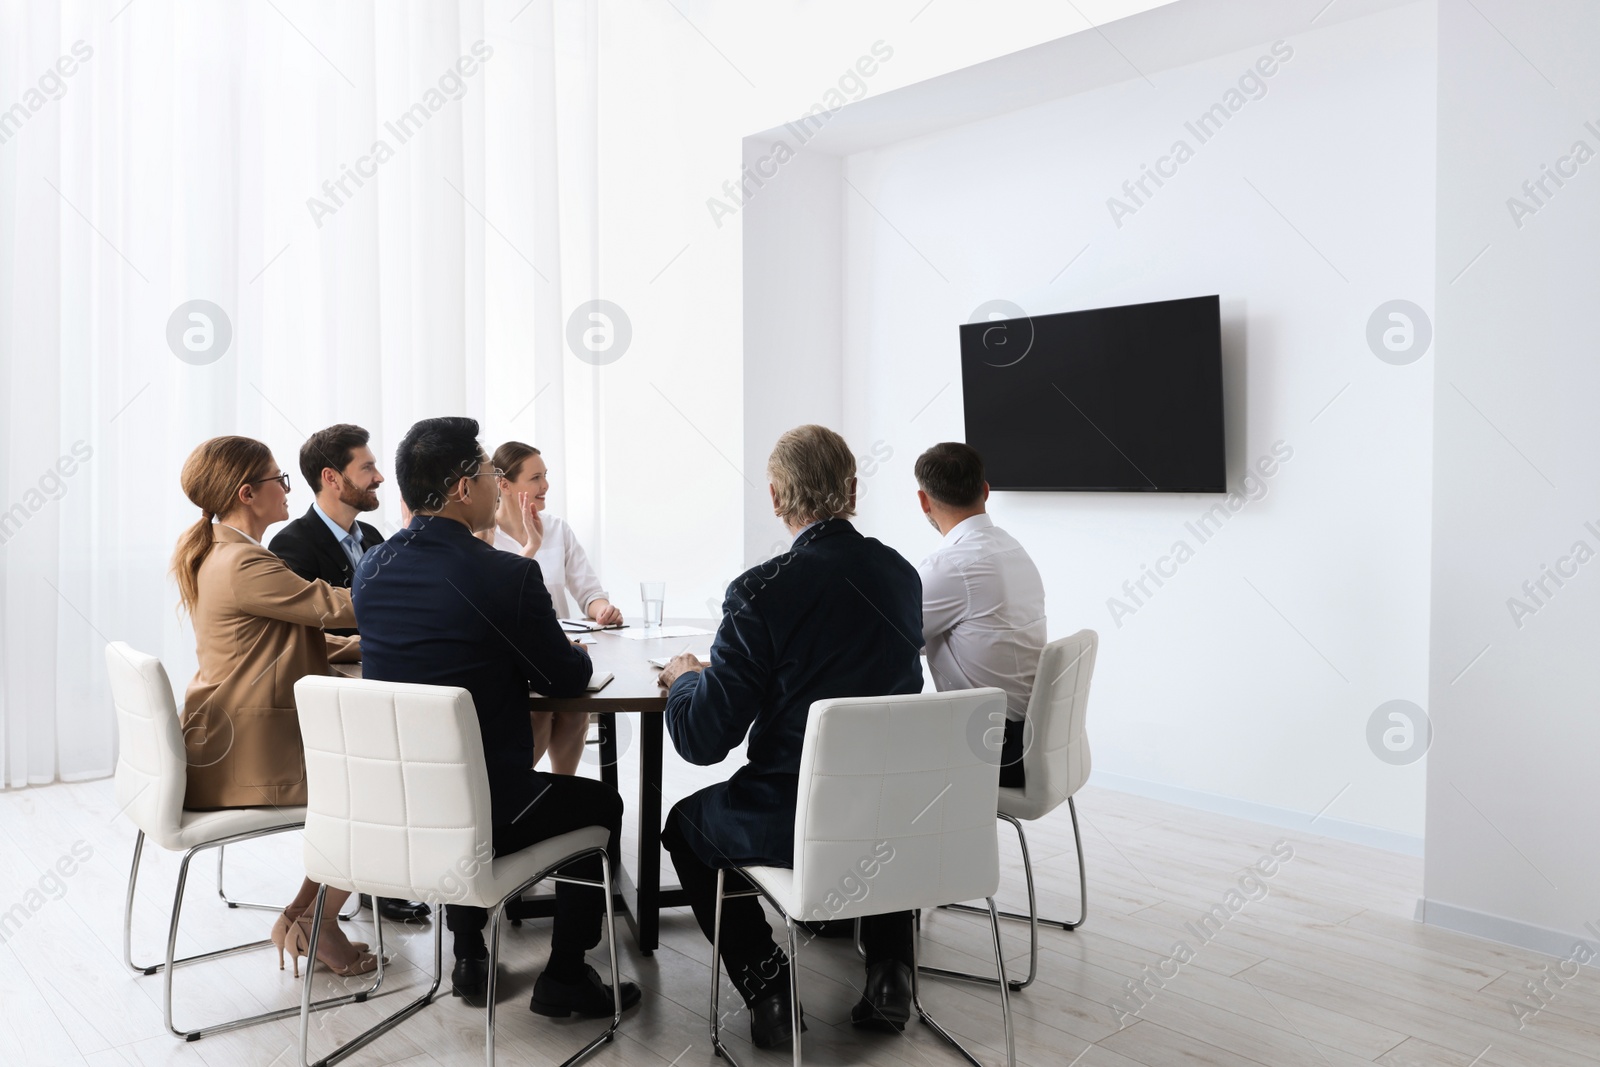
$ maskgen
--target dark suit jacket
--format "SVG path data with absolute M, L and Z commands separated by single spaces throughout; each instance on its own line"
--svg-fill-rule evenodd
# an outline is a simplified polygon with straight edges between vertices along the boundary
M 304 516 L 291 521 L 273 537 L 267 548 L 284 561 L 290 570 L 306 581 L 321 580 L 334 587 L 351 588 L 355 572 L 344 550 L 316 511 L 309 508 Z M 370 549 L 384 542 L 383 534 L 373 526 L 357 520 L 363 548 Z M 358 633 L 356 628 L 328 629 L 328 633 L 348 636 Z
M 560 627 L 538 566 L 533 560 L 496 549 L 473 536 L 462 522 L 418 515 L 409 526 L 363 557 L 352 593 L 361 629 L 363 677 L 376 680 L 464 687 L 471 693 L 481 727 L 495 826 L 511 824 L 535 799 L 529 689 L 551 696 L 568 697 L 584 694 L 593 669 L 587 652 L 572 643 Z
M 748 734 L 745 765 L 727 782 L 705 788 L 681 802 L 692 829 L 686 836 L 699 857 L 709 865 L 791 865 L 799 764 L 810 704 L 822 698 L 918 693 L 924 685 L 919 659 L 922 618 L 921 582 L 916 569 L 893 549 L 862 535 L 845 519 L 830 519 L 803 531 L 792 550 L 744 573 L 729 586 L 707 669 L 679 676 L 669 693 L 664 722 L 678 752 L 691 763 L 707 766 L 721 761 Z

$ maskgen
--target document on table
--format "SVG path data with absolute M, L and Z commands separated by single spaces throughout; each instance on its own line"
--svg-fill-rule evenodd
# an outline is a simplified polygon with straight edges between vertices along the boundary
M 713 636 L 713 631 L 688 626 L 675 625 L 658 627 L 652 630 L 641 627 L 636 627 L 616 633 L 619 637 L 632 640 L 650 640 L 660 638 L 676 638 L 702 636 Z
M 588 683 L 587 688 L 587 692 L 597 692 L 601 690 L 613 680 L 614 676 L 613 672 L 603 672 L 605 673 L 593 675 Z
M 650 665 L 657 669 L 664 669 L 672 657 L 655 657 L 647 660 Z M 710 666 L 710 661 L 696 657 L 702 668 Z

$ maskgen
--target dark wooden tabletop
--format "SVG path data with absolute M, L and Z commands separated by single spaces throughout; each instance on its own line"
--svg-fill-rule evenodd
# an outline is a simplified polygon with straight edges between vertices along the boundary
M 533 694 L 531 701 L 532 710 L 559 710 L 662 712 L 665 707 L 665 691 L 658 683 L 659 671 L 648 663 L 650 658 L 670 657 L 681 652 L 694 652 L 704 660 L 709 652 L 713 634 L 671 638 L 630 639 L 621 635 L 640 631 L 642 619 L 628 617 L 628 629 L 577 635 L 593 638 L 596 644 L 584 646 L 591 656 L 596 677 L 609 672 L 615 676 L 601 691 L 574 698 L 551 698 Z M 718 620 L 681 618 L 664 619 L 664 626 L 687 626 L 714 632 Z
M 658 683 L 658 670 L 647 662 L 652 658 L 667 657 L 686 651 L 695 653 L 703 659 L 708 655 L 712 637 L 710 633 L 698 636 L 636 640 L 620 636 L 626 633 L 636 633 L 643 623 L 640 618 L 628 617 L 628 629 L 570 635 L 593 638 L 595 644 L 583 646 L 592 658 L 596 677 L 609 672 L 615 676 L 601 691 L 574 698 L 552 698 L 532 693 L 530 702 L 532 710 L 549 711 L 575 710 L 595 712 L 619 711 L 660 712 L 665 709 L 665 691 Z M 686 626 L 714 632 L 719 620 L 684 618 L 664 619 L 664 626 Z M 335 670 L 348 676 L 360 677 L 359 664 L 335 664 Z

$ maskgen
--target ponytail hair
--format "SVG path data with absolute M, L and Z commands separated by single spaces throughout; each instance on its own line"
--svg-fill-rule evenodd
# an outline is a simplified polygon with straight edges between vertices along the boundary
M 213 542 L 212 524 L 215 519 L 230 512 L 236 506 L 238 489 L 244 484 L 265 477 L 273 462 L 270 449 L 259 441 L 243 436 L 222 436 L 205 441 L 190 454 L 182 469 L 181 484 L 186 497 L 201 510 L 202 516 L 179 537 L 172 560 L 172 573 L 178 584 L 182 605 L 192 616 L 198 597 L 198 570 L 211 550 Z

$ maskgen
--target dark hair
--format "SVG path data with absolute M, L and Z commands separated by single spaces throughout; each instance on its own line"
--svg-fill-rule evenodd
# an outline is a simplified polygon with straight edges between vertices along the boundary
M 494 466 L 502 471 L 507 481 L 516 481 L 522 465 L 530 456 L 541 455 L 539 448 L 517 441 L 508 441 L 499 446 L 493 453 L 491 461 Z
M 480 426 L 476 420 L 464 417 L 439 417 L 419 421 L 408 430 L 397 449 L 395 459 L 395 474 L 403 500 L 412 512 L 434 512 L 444 505 L 447 494 L 462 477 L 475 475 L 479 471 L 481 451 L 477 438 Z
M 959 442 L 943 442 L 930 447 L 917 460 L 914 467 L 914 475 L 920 488 L 936 501 L 947 506 L 962 508 L 975 506 L 982 501 L 985 482 L 983 462 L 980 454 L 969 445 Z
M 353 424 L 336 424 L 311 434 L 300 450 L 299 459 L 300 470 L 313 494 L 318 493 L 322 487 L 321 473 L 324 469 L 331 468 L 341 473 L 349 466 L 355 449 L 367 446 L 370 439 L 368 431 Z

